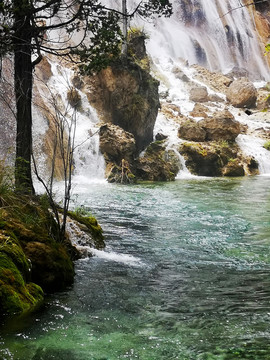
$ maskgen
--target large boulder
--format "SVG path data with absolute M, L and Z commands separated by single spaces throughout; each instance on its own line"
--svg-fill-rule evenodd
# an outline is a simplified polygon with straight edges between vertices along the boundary
M 112 183 L 114 182 L 121 183 L 131 183 L 136 181 L 136 177 L 133 173 L 133 166 L 136 150 L 136 144 L 134 136 L 130 133 L 124 130 L 120 127 L 116 125 L 110 124 L 106 124 L 100 127 L 100 149 L 104 156 L 106 162 L 106 166 L 105 175 L 108 181 Z
M 174 180 L 181 167 L 179 156 L 172 150 L 166 150 L 165 143 L 161 141 L 157 141 L 150 144 L 147 148 L 143 156 L 136 160 L 136 173 L 138 178 L 142 180 L 157 181 L 170 181 Z
M 178 134 L 179 138 L 191 141 L 196 141 L 200 142 L 205 140 L 206 138 L 206 132 L 199 124 L 199 123 L 191 119 L 187 119 L 189 120 L 184 121 L 180 127 L 178 131 Z
M 251 82 L 245 78 L 241 78 L 232 82 L 232 83 L 227 90 L 226 95 L 228 103 L 229 101 L 234 107 L 241 108 L 252 108 L 256 106 L 257 95 L 257 91 L 255 87 L 252 82 Z
M 198 125 L 205 130 L 206 134 L 206 140 L 213 141 L 213 140 L 217 141 L 219 140 L 234 141 L 235 139 L 240 133 L 242 129 L 240 123 L 234 119 L 234 117 L 228 110 L 221 111 L 215 112 L 211 118 L 210 117 L 199 121 Z
M 220 73 L 215 72 L 211 72 L 211 71 L 201 66 L 196 64 L 197 65 L 192 65 L 192 68 L 195 69 L 195 73 L 193 75 L 194 78 L 202 82 L 208 86 L 213 90 L 218 92 L 223 93 L 225 92 L 232 81 L 232 79 Z
M 119 163 L 124 159 L 129 161 L 133 159 L 136 149 L 135 140 L 134 136 L 130 133 L 124 130 L 120 127 L 116 125 L 110 124 L 106 124 L 100 127 L 100 151 L 104 154 L 105 158 L 112 162 Z
M 179 151 L 181 155 L 183 155 L 186 161 L 186 165 L 190 172 L 196 175 L 203 176 L 222 176 L 222 170 L 224 166 L 226 166 L 230 159 L 236 158 L 238 149 L 237 145 L 228 146 L 230 145 L 225 142 L 202 143 L 186 142 L 180 146 Z
M 65 248 L 60 244 L 56 244 L 53 246 L 37 241 L 31 241 L 26 244 L 24 251 L 27 256 L 31 261 L 32 267 L 32 281 L 39 285 L 47 292 L 52 292 L 62 290 L 67 286 L 72 284 L 74 276 L 74 266 Z
M 158 90 L 159 82 L 152 77 L 149 72 L 143 69 L 139 65 L 129 61 L 123 62 L 120 61 L 103 70 L 94 77 L 88 79 L 87 86 L 89 90 L 87 94 L 89 101 L 98 111 L 103 121 L 107 123 L 112 123 L 121 127 L 126 131 L 134 135 L 136 142 L 136 149 L 138 153 L 148 146 L 153 139 L 153 131 L 159 107 L 160 107 Z

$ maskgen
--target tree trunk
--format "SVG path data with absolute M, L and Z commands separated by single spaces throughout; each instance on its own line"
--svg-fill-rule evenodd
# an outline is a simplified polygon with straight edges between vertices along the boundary
M 31 41 L 32 37 L 30 19 L 22 10 L 22 12 L 18 11 L 15 17 L 14 57 L 14 74 L 15 86 L 16 108 L 16 119 L 17 123 L 16 146 L 15 177 L 15 183 L 16 189 L 20 192 L 34 194 L 34 189 L 32 181 L 31 168 L 32 142 L 32 92 L 33 80 L 31 56 Z
M 127 57 L 128 48 L 127 41 L 127 34 L 128 22 L 127 11 L 127 7 L 126 0 L 122 0 L 122 5 L 123 23 L 123 35 L 124 39 L 122 45 L 122 54 L 125 56 L 123 57 Z

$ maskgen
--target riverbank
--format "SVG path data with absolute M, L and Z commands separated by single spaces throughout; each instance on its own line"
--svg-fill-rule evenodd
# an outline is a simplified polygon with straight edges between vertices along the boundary
M 69 212 L 69 230 L 64 241 L 60 240 L 56 221 L 50 210 L 49 204 L 46 196 L 31 197 L 18 195 L 2 186 L 0 198 L 0 317 L 7 316 L 20 315 L 37 309 L 43 302 L 45 294 L 51 293 L 65 289 L 73 283 L 74 277 L 74 260 L 80 258 L 81 254 L 71 240 L 72 236 L 76 238 L 75 230 L 84 233 L 86 237 L 94 239 L 93 243 L 99 248 L 104 247 L 102 231 L 94 218 L 78 212 Z

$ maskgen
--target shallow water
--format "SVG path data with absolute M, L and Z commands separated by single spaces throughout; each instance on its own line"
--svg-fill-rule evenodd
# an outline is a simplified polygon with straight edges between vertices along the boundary
M 82 205 L 97 216 L 105 232 L 107 246 L 105 252 L 95 251 L 93 258 L 77 261 L 75 285 L 67 291 L 50 297 L 44 307 L 37 314 L 4 324 L 0 337 L 0 359 L 70 360 L 139 359 L 145 360 L 174 359 L 188 360 L 199 359 L 270 359 L 270 225 L 270 177 L 250 177 L 242 179 L 200 179 L 178 180 L 172 183 L 143 184 L 131 186 L 122 186 L 105 184 L 86 187 L 77 186 L 74 191 L 75 206 Z

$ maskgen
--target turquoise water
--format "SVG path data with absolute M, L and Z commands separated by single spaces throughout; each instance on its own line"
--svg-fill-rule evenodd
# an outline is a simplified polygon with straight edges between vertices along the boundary
M 250 177 L 242 179 L 201 179 L 181 180 L 171 183 L 144 184 L 131 186 L 105 185 L 77 186 L 74 191 L 75 206 L 82 205 L 97 217 L 104 229 L 107 245 L 105 253 L 98 252 L 93 258 L 77 261 L 74 287 L 49 297 L 44 307 L 34 315 L 7 323 L 1 328 L 0 343 L 0 359 L 71 360 L 139 359 L 143 360 L 178 359 L 185 360 L 270 359 L 270 177 Z

